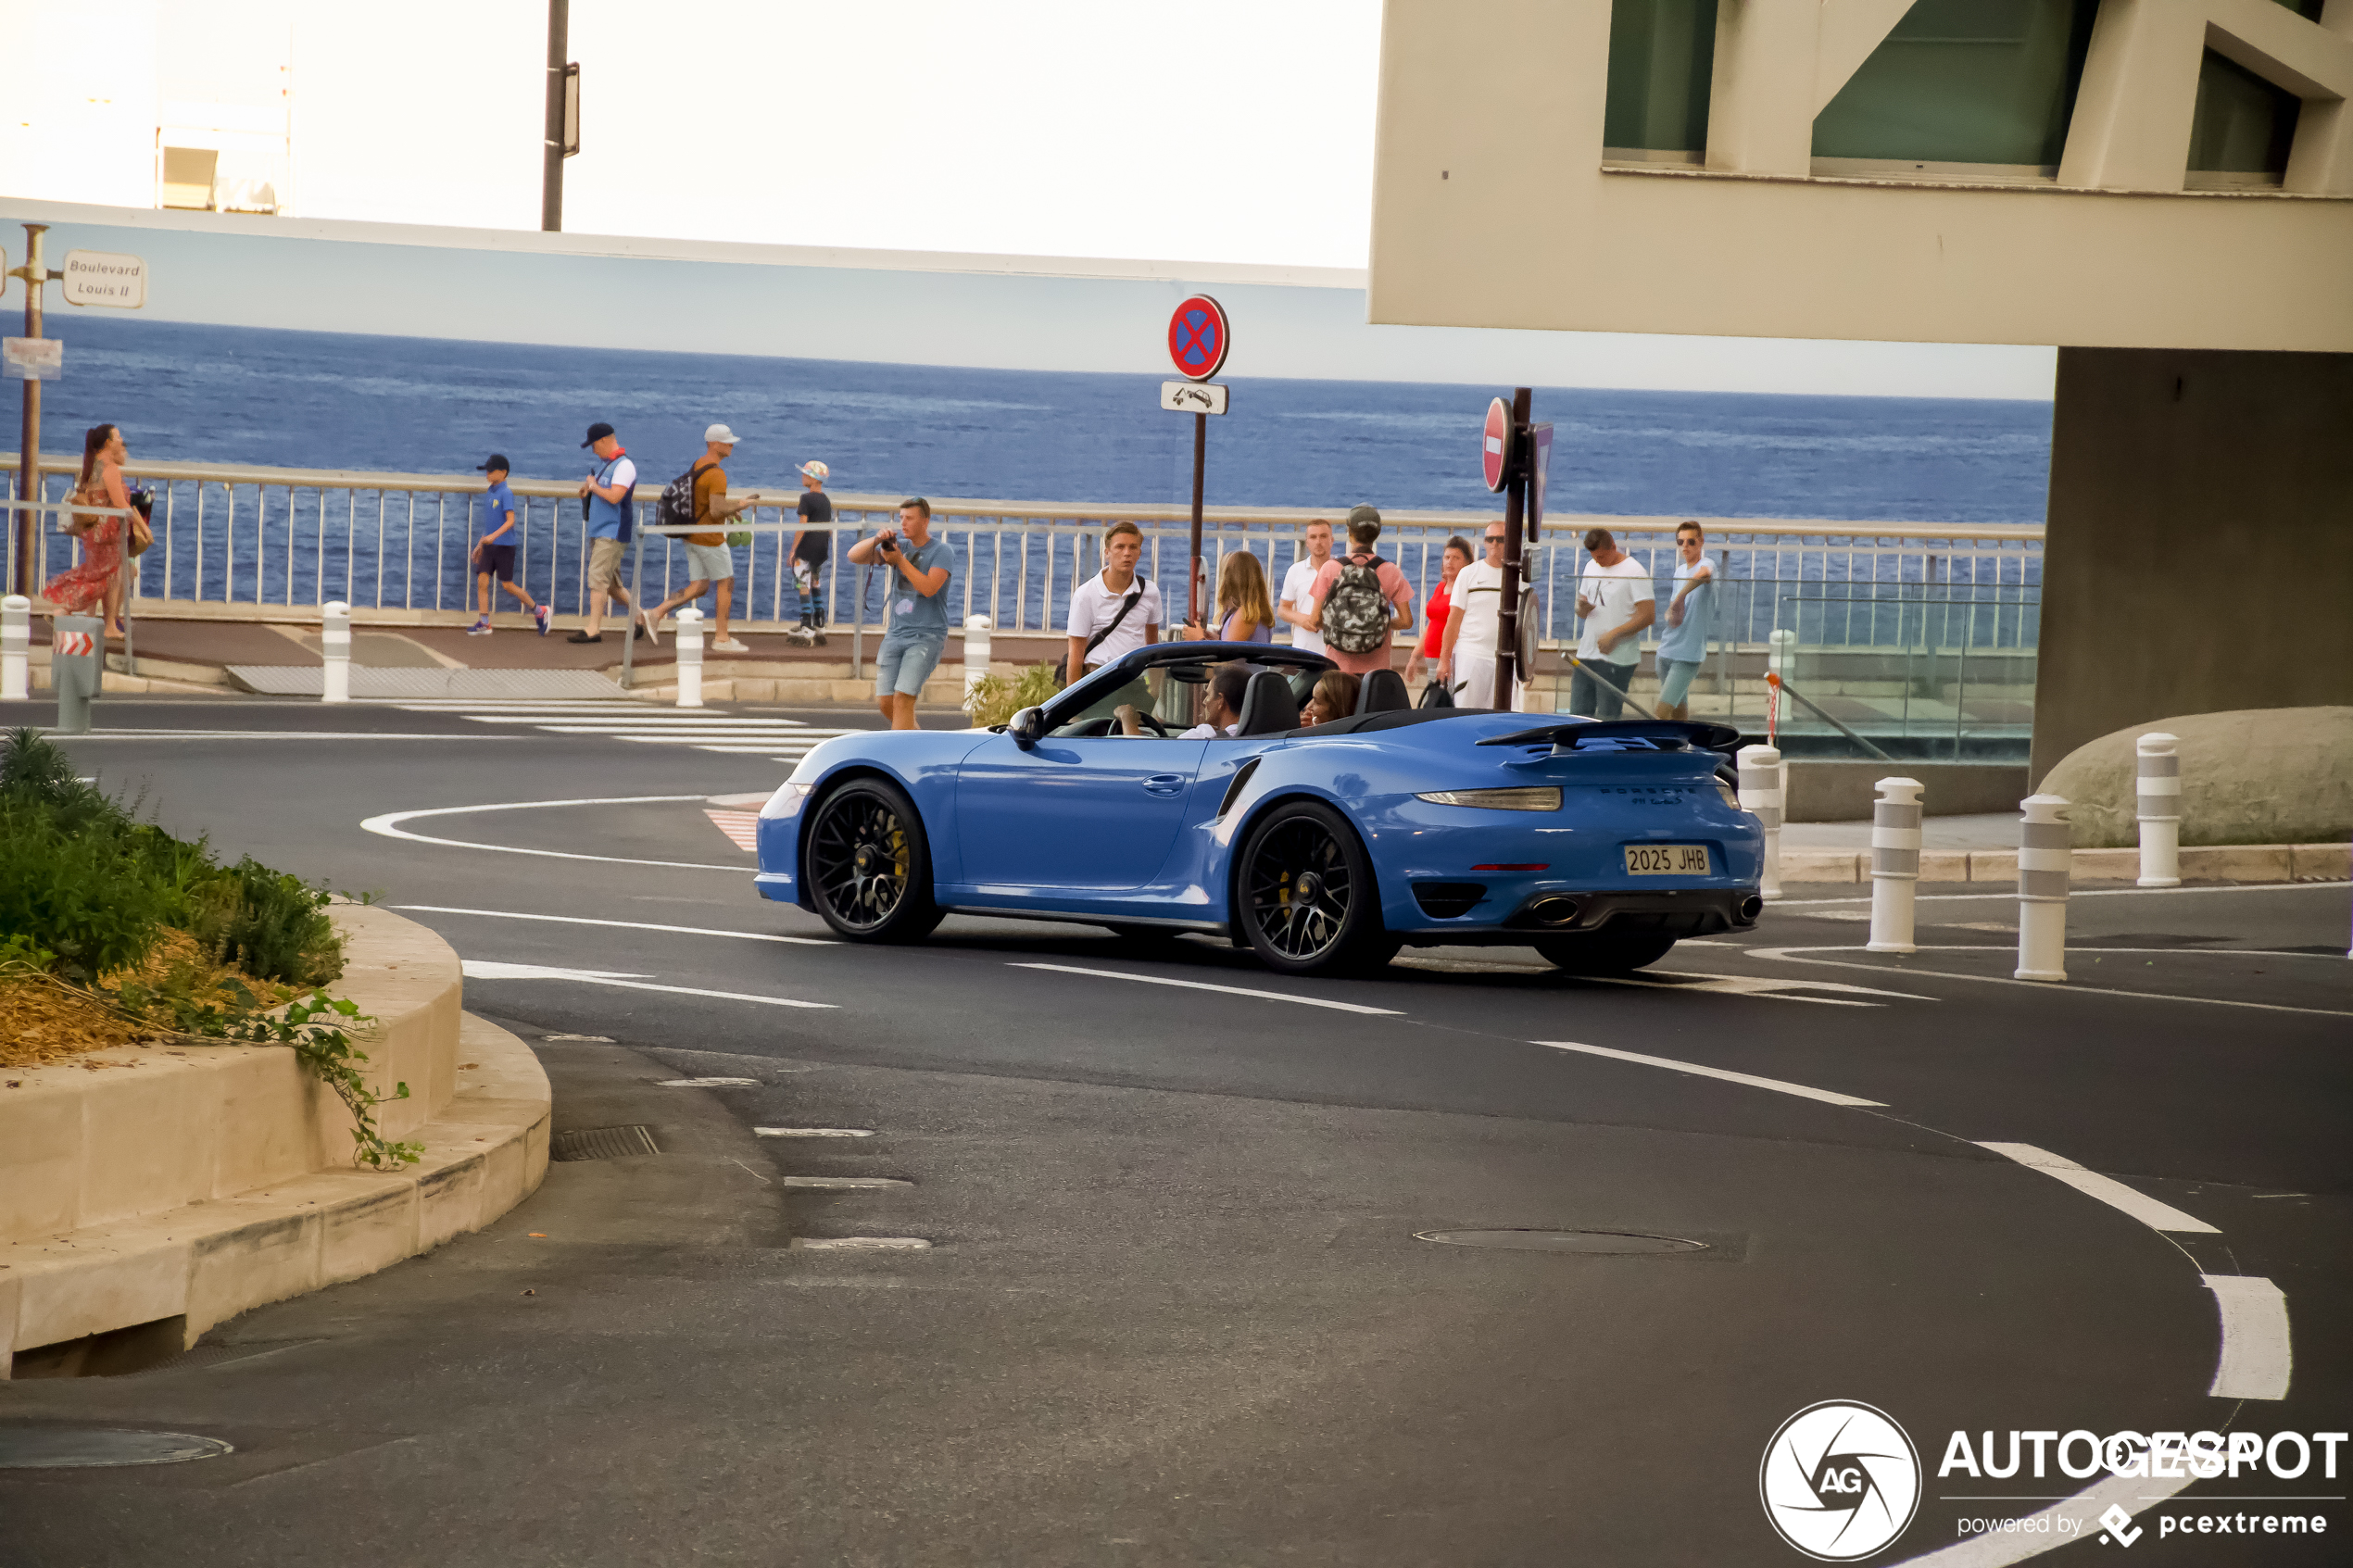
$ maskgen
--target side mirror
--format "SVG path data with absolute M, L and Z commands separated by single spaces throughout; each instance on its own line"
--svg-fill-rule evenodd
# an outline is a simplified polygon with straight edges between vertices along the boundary
M 1018 710 L 1008 723 L 1008 733 L 1018 747 L 1026 751 L 1033 748 L 1044 735 L 1045 726 L 1043 709 L 1034 706 Z

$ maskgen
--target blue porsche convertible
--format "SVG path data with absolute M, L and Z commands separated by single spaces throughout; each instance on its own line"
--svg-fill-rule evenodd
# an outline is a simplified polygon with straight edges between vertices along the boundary
M 1727 755 L 1737 732 L 1706 723 L 1591 721 L 1474 709 L 1412 709 L 1393 671 L 1365 677 L 1355 712 L 1302 728 L 1301 703 L 1330 662 L 1318 654 L 1255 644 L 1171 643 L 1142 647 L 994 730 L 868 732 L 826 740 L 810 751 L 762 809 L 758 832 L 759 891 L 817 913 L 845 938 L 874 943 L 920 939 L 949 911 L 1100 924 L 1139 941 L 1204 932 L 1252 948 L 1271 969 L 1302 975 L 1386 963 L 1403 945 L 1523 944 L 1572 972 L 1616 973 L 1656 962 L 1680 938 L 1753 926 L 1760 908 L 1761 828 L 1735 801 Z

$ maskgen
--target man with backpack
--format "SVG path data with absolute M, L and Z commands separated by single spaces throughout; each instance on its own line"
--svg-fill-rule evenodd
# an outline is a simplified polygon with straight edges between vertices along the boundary
M 661 508 L 663 526 L 714 525 L 747 509 L 759 500 L 757 492 L 740 499 L 728 496 L 728 479 L 721 464 L 730 456 L 737 439 L 728 425 L 720 422 L 706 428 L 706 455 L 664 490 Z M 690 582 L 684 590 L 640 613 L 648 638 L 659 646 L 659 623 L 673 608 L 690 603 L 716 585 L 715 639 L 709 647 L 719 653 L 749 653 L 749 646 L 730 635 L 729 624 L 734 571 L 732 554 L 724 530 L 714 527 L 711 531 L 685 535 Z
M 1321 630 L 1325 652 L 1341 671 L 1359 676 L 1391 666 L 1390 648 L 1394 633 L 1411 630 L 1414 623 L 1413 589 L 1400 570 L 1372 552 L 1382 528 L 1379 512 L 1371 505 L 1358 505 L 1348 513 L 1347 527 L 1352 553 L 1327 562 L 1316 575 L 1312 591 L 1313 616 Z
M 1132 521 L 1114 522 L 1104 536 L 1102 571 L 1072 592 L 1066 623 L 1068 649 L 1064 669 L 1065 685 L 1139 647 L 1156 642 L 1162 609 L 1159 589 L 1135 573 L 1143 545 L 1140 530 Z

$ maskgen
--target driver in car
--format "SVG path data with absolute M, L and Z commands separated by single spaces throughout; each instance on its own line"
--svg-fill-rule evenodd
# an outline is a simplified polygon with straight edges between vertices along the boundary
M 1245 664 L 1236 660 L 1215 666 L 1204 689 L 1202 712 L 1205 721 L 1175 737 L 1187 740 L 1234 736 L 1240 716 L 1240 709 L 1252 671 Z M 1122 734 L 1135 736 L 1143 734 L 1139 710 L 1132 705 L 1122 705 L 1114 710 Z

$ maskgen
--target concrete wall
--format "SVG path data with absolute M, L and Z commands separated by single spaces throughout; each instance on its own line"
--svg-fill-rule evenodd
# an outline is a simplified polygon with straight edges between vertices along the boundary
M 2059 352 L 2032 774 L 2038 781 L 2070 751 L 2111 731 L 2176 714 L 2353 704 L 2353 355 L 2071 348 Z M 2353 250 L 2339 260 L 2353 277 Z
M 1873 13 L 1881 35 L 1904 7 L 1793 0 L 1726 0 L 1720 11 L 1706 167 L 1603 165 L 1610 6 L 1606 0 L 1387 0 L 1384 12 L 1369 303 L 1373 322 L 1834 339 L 2353 351 L 2353 156 L 2344 149 L 2353 119 L 2328 112 L 2353 86 L 2353 6 L 2333 6 L 2324 28 L 2273 5 L 2226 0 L 2106 3 L 2057 180 L 1996 185 L 1920 176 L 1831 177 L 1813 169 L 1807 152 L 1813 116 L 1868 55 L 1875 38 L 1843 35 L 1840 17 Z M 2269 38 L 2273 59 L 2296 58 L 2317 100 L 2299 123 L 2297 152 L 2311 193 L 2184 191 L 2189 119 L 2208 25 Z

